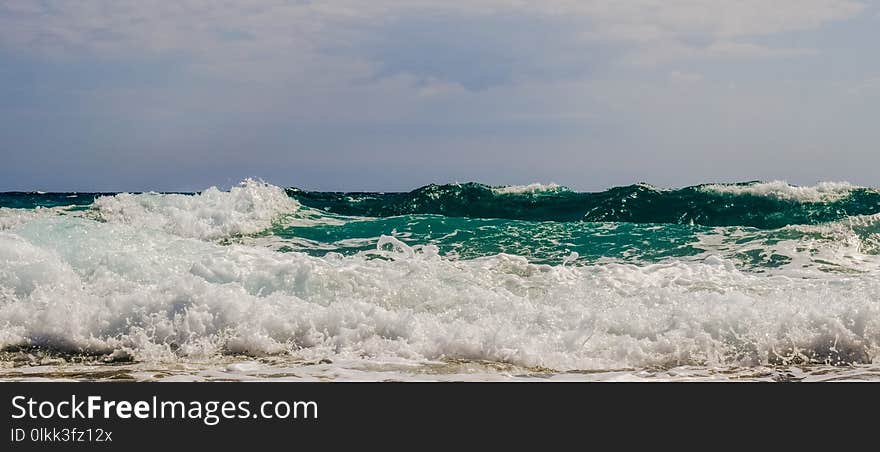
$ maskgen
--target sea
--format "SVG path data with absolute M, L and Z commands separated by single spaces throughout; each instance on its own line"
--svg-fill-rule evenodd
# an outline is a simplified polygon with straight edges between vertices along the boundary
M 227 191 L 212 187 L 197 193 L 0 193 L 0 380 L 281 381 L 843 381 L 880 380 L 880 190 L 836 181 L 798 187 L 781 181 L 707 184 L 672 189 L 640 184 L 582 193 L 556 184 L 497 186 L 475 183 L 429 185 L 402 193 L 316 192 L 247 179 Z

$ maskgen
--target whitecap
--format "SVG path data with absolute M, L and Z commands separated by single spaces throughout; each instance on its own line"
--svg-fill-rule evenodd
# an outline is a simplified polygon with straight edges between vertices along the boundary
M 847 182 L 821 182 L 813 186 L 799 186 L 791 185 L 784 181 L 759 182 L 742 185 L 724 184 L 713 184 L 701 186 L 701 190 L 708 192 L 723 194 L 761 196 L 784 200 L 804 202 L 828 202 L 840 199 L 848 195 L 855 189 L 860 188 Z

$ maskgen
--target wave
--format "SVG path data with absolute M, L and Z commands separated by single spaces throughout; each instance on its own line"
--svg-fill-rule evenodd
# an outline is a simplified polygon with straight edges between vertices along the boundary
M 623 222 L 649 224 L 676 224 L 714 226 L 745 226 L 769 229 L 798 224 L 812 225 L 836 221 L 847 217 L 880 213 L 880 191 L 843 182 L 823 182 L 813 186 L 794 186 L 781 181 L 723 184 L 706 184 L 676 189 L 660 189 L 647 184 L 636 184 L 593 193 L 577 192 L 557 184 L 537 184 L 506 186 L 492 186 L 476 183 L 428 185 L 409 192 L 394 193 L 340 192 L 314 192 L 291 188 L 285 190 L 293 202 L 284 199 L 281 189 L 264 184 L 262 193 L 256 193 L 258 182 L 247 181 L 228 194 L 213 188 L 197 194 L 172 193 L 120 194 L 82 193 L 0 193 L 0 208 L 30 209 L 68 206 L 77 209 L 100 209 L 108 221 L 142 221 L 178 224 L 188 216 L 184 211 L 197 210 L 196 218 L 191 218 L 193 234 L 217 237 L 251 233 L 276 211 L 293 211 L 305 206 L 327 214 L 374 217 L 433 214 L 462 218 L 494 218 L 532 221 L 587 222 Z M 252 226 L 232 227 L 238 220 L 223 217 L 236 211 L 261 218 Z M 241 205 L 252 201 L 253 206 Z
M 498 194 L 518 194 L 531 193 L 550 192 L 571 191 L 568 188 L 554 183 L 547 184 L 535 183 L 525 185 L 517 185 L 492 187 L 492 191 Z
M 265 248 L 206 241 L 124 223 L 97 222 L 83 217 L 46 216 L 0 233 L 0 348 L 38 347 L 68 353 L 99 354 L 113 358 L 166 362 L 229 355 L 282 355 L 297 359 L 401 360 L 416 363 L 431 360 L 481 360 L 560 370 L 592 370 L 681 365 L 756 365 L 816 362 L 830 364 L 871 363 L 880 354 L 880 305 L 875 301 L 880 285 L 876 276 L 827 279 L 771 277 L 740 271 L 732 260 L 712 255 L 698 261 L 673 260 L 647 265 L 613 263 L 579 266 L 534 264 L 524 257 L 502 254 L 467 260 L 445 259 L 434 246 L 412 246 L 393 238 L 383 238 L 374 250 L 349 256 L 334 254 L 320 258 L 300 253 L 277 253 Z
M 848 216 L 880 214 L 880 191 L 843 183 L 824 182 L 812 187 L 799 187 L 777 181 L 731 184 L 709 184 L 670 190 L 659 189 L 646 184 L 618 187 L 596 193 L 576 192 L 554 184 L 504 187 L 494 187 L 476 183 L 430 185 L 405 193 L 351 193 L 311 192 L 289 188 L 288 193 L 304 205 L 342 215 L 381 217 L 420 214 L 436 214 L 455 217 L 512 219 L 535 221 L 572 221 L 693 224 L 709 226 L 747 226 L 768 229 L 797 224 L 818 224 L 839 220 Z
M 748 195 L 775 198 L 782 200 L 813 203 L 835 201 L 845 197 L 858 188 L 847 182 L 822 182 L 814 186 L 794 186 L 782 181 L 773 181 L 771 182 L 757 182 L 742 184 L 711 184 L 699 186 L 702 190 L 715 193 L 737 195 Z
M 783 208 L 796 212 L 827 212 L 850 204 L 869 205 L 875 192 L 855 186 L 816 190 L 822 200 L 802 190 L 799 200 L 751 182 L 735 193 L 705 186 L 663 191 L 643 184 L 590 195 L 550 186 L 504 190 L 476 184 L 428 187 L 405 194 L 313 194 L 248 180 L 226 192 L 211 188 L 194 195 L 146 193 L 102 195 L 90 206 L 0 210 L 0 350 L 38 348 L 64 354 L 89 354 L 105 358 L 154 362 L 220 361 L 228 355 L 280 356 L 286 359 L 408 363 L 482 361 L 563 371 L 680 366 L 742 366 L 817 363 L 837 365 L 876 362 L 880 354 L 880 240 L 880 214 L 851 215 L 819 224 L 798 224 L 775 229 L 625 222 L 529 221 L 428 215 L 380 216 L 340 216 L 312 202 L 315 198 L 332 206 L 465 209 L 492 208 L 509 212 L 532 205 L 545 214 L 561 203 L 577 212 L 588 198 L 596 208 L 625 205 L 632 216 L 644 205 L 655 219 L 671 207 L 723 214 L 724 205 L 743 216 L 746 206 Z
M 283 189 L 266 183 L 249 179 L 225 192 L 213 187 L 194 195 L 149 193 L 137 194 L 123 193 L 111 196 L 97 197 L 92 207 L 98 218 L 111 223 L 121 223 L 161 230 L 180 236 L 204 239 L 216 239 L 261 232 L 271 226 L 273 220 L 283 213 L 293 213 L 299 209 L 299 203 L 288 196 Z
M 742 271 L 797 277 L 817 278 L 869 273 L 880 269 L 880 215 L 849 217 L 844 220 L 817 225 L 797 225 L 771 230 L 743 227 L 712 227 L 668 224 L 562 222 L 533 222 L 514 220 L 451 218 L 433 215 L 410 215 L 386 218 L 360 219 L 316 226 L 273 227 L 272 233 L 247 240 L 248 244 L 284 251 L 297 251 L 320 257 L 332 252 L 350 256 L 375 249 L 383 234 L 390 234 L 407 245 L 435 245 L 444 258 L 461 260 L 492 256 L 500 253 L 523 256 L 533 263 L 553 265 L 585 265 L 611 262 L 641 265 L 674 260 L 701 261 L 708 257 L 717 256 L 730 260 Z

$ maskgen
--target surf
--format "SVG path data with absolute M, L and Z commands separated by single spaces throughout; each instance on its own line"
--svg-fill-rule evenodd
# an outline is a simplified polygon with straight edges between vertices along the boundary
M 537 221 L 565 221 L 695 224 L 709 226 L 746 226 L 771 229 L 793 224 L 816 224 L 839 220 L 850 215 L 870 215 L 880 212 L 880 193 L 873 189 L 842 183 L 824 182 L 811 187 L 797 187 L 779 181 L 730 184 L 707 184 L 677 189 L 660 189 L 647 184 L 636 184 L 593 193 L 577 192 L 555 184 L 543 185 L 495 187 L 477 183 L 430 185 L 405 193 L 349 193 L 313 192 L 289 188 L 289 194 L 304 205 L 344 215 L 383 217 L 401 215 L 426 214 L 473 218 L 498 218 Z
M 871 365 L 880 353 L 880 267 L 877 252 L 878 214 L 867 214 L 772 228 L 703 225 L 691 222 L 549 221 L 428 214 L 364 215 L 373 202 L 424 210 L 425 204 L 402 202 L 408 194 L 321 195 L 333 206 L 363 205 L 358 212 L 329 209 L 305 195 L 250 179 L 227 191 L 212 188 L 190 195 L 153 193 L 101 195 L 88 204 L 0 209 L 0 348 L 7 353 L 48 353 L 59 357 L 93 356 L 100 360 L 152 363 L 162 368 L 175 363 L 224 363 L 233 358 L 276 359 L 286 363 L 326 361 L 342 373 L 369 364 L 373 369 L 428 368 L 444 362 L 451 370 L 462 363 L 488 363 L 549 372 L 602 372 L 694 366 L 701 368 L 807 365 L 840 366 Z M 704 186 L 668 192 L 646 186 L 628 187 L 630 199 L 672 201 L 688 196 L 690 209 L 706 209 L 696 201 L 716 196 L 729 203 L 764 202 L 816 208 L 873 196 L 873 190 L 848 186 L 802 191 L 746 184 L 733 189 Z M 582 210 L 584 197 L 560 186 L 524 186 L 503 190 L 474 186 L 436 187 L 423 197 L 441 206 L 476 209 L 460 199 L 511 197 L 513 207 L 566 201 Z M 504 203 L 493 212 L 513 212 Z M 618 194 L 603 197 L 621 202 Z

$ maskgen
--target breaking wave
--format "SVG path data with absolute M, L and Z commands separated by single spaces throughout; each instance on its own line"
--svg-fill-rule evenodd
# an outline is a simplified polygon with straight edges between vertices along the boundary
M 671 190 L 660 189 L 644 184 L 619 187 L 596 193 L 575 192 L 555 184 L 502 187 L 495 187 L 474 183 L 425 186 L 407 193 L 343 193 L 309 192 L 296 189 L 289 190 L 291 195 L 305 205 L 344 215 L 383 217 L 400 215 L 429 214 L 473 218 L 495 218 L 537 221 L 571 221 L 693 224 L 711 226 L 747 226 L 769 229 L 795 224 L 816 224 L 839 220 L 847 216 L 880 214 L 880 191 L 842 183 L 825 182 L 811 187 L 799 187 L 777 181 L 768 183 L 710 184 Z
M 162 230 L 179 236 L 206 239 L 212 239 L 256 233 L 268 228 L 281 213 L 294 213 L 299 207 L 299 203 L 288 196 L 283 189 L 259 181 L 247 180 L 225 192 L 213 187 L 195 195 L 146 193 L 142 194 L 123 193 L 112 196 L 98 197 L 92 206 L 99 219 L 109 222 Z
M 876 193 L 859 187 L 815 188 L 815 193 L 745 184 L 736 189 L 712 186 L 665 191 L 642 185 L 613 189 L 601 194 L 579 194 L 557 187 L 498 189 L 473 184 L 428 187 L 406 194 L 319 194 L 286 190 L 261 182 L 247 181 L 227 192 L 212 188 L 195 195 L 147 193 L 99 196 L 88 206 L 0 210 L 0 349 L 40 348 L 64 354 L 85 354 L 140 361 L 173 362 L 235 355 L 406 362 L 475 360 L 562 371 L 628 369 L 679 366 L 873 363 L 880 357 L 880 275 L 876 245 L 880 222 L 867 206 Z M 562 204 L 579 220 L 601 217 L 601 222 L 549 222 L 453 217 L 468 210 L 546 215 Z M 763 206 L 806 221 L 774 229 L 750 228 L 745 206 Z M 864 214 L 837 218 L 829 212 L 845 205 L 862 205 Z M 642 215 L 653 219 L 647 225 L 622 222 Z M 675 216 L 685 210 L 696 226 Z M 737 219 L 736 226 L 716 226 L 725 219 Z M 311 219 L 291 226 L 286 217 Z M 420 214 L 435 208 L 450 216 Z M 678 220 L 661 225 L 664 214 Z M 595 204 L 584 212 L 584 199 Z M 313 221 L 323 211 L 327 221 Z

